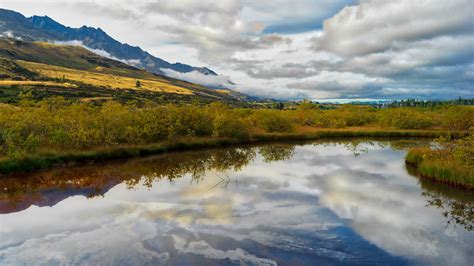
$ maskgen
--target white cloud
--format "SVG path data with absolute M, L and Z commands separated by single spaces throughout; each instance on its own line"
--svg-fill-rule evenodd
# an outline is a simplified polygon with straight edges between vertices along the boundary
M 13 33 L 11 30 L 8 30 L 4 32 L 3 31 L 2 36 L 10 38 L 14 38 L 14 34 Z
M 230 0 L 214 1 L 210 0 L 202 1 L 186 1 L 155 1 L 147 2 L 145 6 L 146 16 L 145 20 L 155 22 L 155 28 L 160 30 L 169 34 L 174 41 L 193 47 L 199 51 L 198 57 L 203 61 L 216 64 L 224 60 L 230 59 L 234 53 L 241 50 L 269 48 L 279 43 L 288 43 L 290 39 L 286 39 L 276 34 L 260 34 L 264 26 L 263 24 L 257 21 L 245 21 L 240 18 L 240 13 L 243 7 L 241 1 L 235 0 Z M 157 17 L 163 17 L 163 19 L 157 19 Z
M 320 50 L 327 50 L 345 56 L 352 56 L 363 55 L 385 51 L 402 42 L 408 42 L 440 36 L 447 34 L 458 34 L 464 32 L 472 32 L 472 2 L 468 0 L 440 1 L 415 1 L 407 0 L 397 1 L 363 0 L 356 6 L 346 7 L 333 17 L 324 21 L 323 32 L 322 36 L 314 39 L 314 49 Z
M 142 63 L 141 60 L 137 59 L 121 59 L 116 57 L 112 55 L 108 52 L 104 50 L 100 49 L 96 49 L 88 47 L 81 41 L 79 40 L 73 40 L 69 41 L 50 41 L 55 44 L 62 45 L 79 46 L 88 50 L 91 52 L 103 57 L 110 58 L 108 59 L 116 60 L 129 65 L 137 67 L 140 67 Z
M 473 47 L 472 0 L 441 1 L 437 0 L 412 1 L 408 0 L 395 1 L 369 0 L 352 1 L 312 0 L 287 1 L 283 0 L 267 1 L 233 0 L 214 1 L 110 0 L 69 1 L 65 2 L 49 0 L 36 4 L 26 0 L 2 0 L 2 7 L 15 9 L 27 15 L 47 15 L 69 26 L 79 27 L 84 24 L 101 28 L 120 41 L 140 46 L 154 55 L 171 62 L 179 62 L 199 66 L 204 65 L 237 83 L 236 90 L 258 96 L 287 99 L 333 97 L 341 98 L 356 97 L 428 97 L 433 98 L 474 97 L 472 86 L 474 79 L 470 67 L 473 63 L 474 51 Z M 333 81 L 321 81 L 322 71 L 350 74 L 337 74 Z M 190 80 L 203 81 L 202 77 L 194 73 L 181 77 Z M 348 79 L 366 75 L 366 83 Z M 220 82 L 214 81 L 204 80 L 214 85 Z M 134 66 L 140 62 L 125 62 Z M 102 51 L 94 52 L 108 56 Z
M 22 40 L 23 39 L 19 36 L 15 36 L 15 35 L 12 30 L 8 30 L 6 31 L 5 31 L 1 33 L 0 34 L 0 38 L 13 38 L 18 40 Z
M 163 69 L 159 69 L 164 72 L 167 76 L 178 79 L 207 86 L 218 87 L 232 88 L 234 85 L 229 82 L 230 77 L 226 76 L 218 75 L 217 76 L 213 75 L 205 75 L 197 71 L 187 72 L 189 73 L 183 73 L 179 72 L 169 69 L 161 68 Z

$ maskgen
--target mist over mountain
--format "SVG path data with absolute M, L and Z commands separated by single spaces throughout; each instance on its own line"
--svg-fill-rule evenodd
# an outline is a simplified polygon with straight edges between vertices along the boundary
M 0 35 L 8 37 L 13 37 L 24 40 L 31 41 L 43 41 L 82 45 L 103 56 L 109 57 L 146 70 L 158 74 L 166 74 L 162 69 L 167 69 L 181 73 L 188 73 L 196 71 L 205 75 L 218 75 L 213 71 L 205 67 L 196 67 L 181 63 L 171 63 L 150 54 L 139 47 L 119 42 L 110 36 L 100 28 L 96 28 L 85 26 L 78 28 L 72 28 L 59 23 L 47 16 L 34 16 L 27 18 L 20 13 L 10 10 L 4 9 L 0 9 Z

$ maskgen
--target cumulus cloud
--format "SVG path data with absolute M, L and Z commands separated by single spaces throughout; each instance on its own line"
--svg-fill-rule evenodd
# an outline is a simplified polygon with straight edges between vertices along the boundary
M 371 95 L 373 91 L 389 83 L 389 79 L 384 78 L 367 76 L 367 75 L 349 72 L 342 72 L 322 71 L 321 73 L 311 78 L 287 84 L 288 88 L 295 88 L 310 91 L 317 91 L 319 90 L 328 92 L 331 97 L 339 97 L 342 95 L 352 98 L 358 98 L 367 97 L 367 95 Z
M 277 44 L 291 42 L 290 38 L 285 38 L 277 34 L 260 34 L 264 28 L 264 24 L 256 20 L 246 21 L 242 20 L 239 16 L 243 8 L 242 2 L 238 0 L 230 0 L 214 1 L 210 0 L 200 1 L 195 1 L 185 0 L 183 1 L 153 1 L 147 2 L 144 8 L 145 9 L 149 20 L 156 20 L 155 16 L 166 16 L 166 22 L 158 24 L 154 27 L 169 34 L 176 41 L 194 47 L 199 51 L 199 57 L 204 61 L 212 63 L 217 63 L 223 60 L 230 59 L 236 51 L 242 50 L 270 48 Z
M 255 65 L 246 69 L 246 73 L 253 78 L 262 79 L 292 78 L 305 78 L 318 75 L 325 70 L 332 70 L 337 63 L 325 59 L 321 60 L 311 60 L 307 62 L 303 63 L 284 63 L 281 65 L 268 68 L 266 67 L 260 67 Z
M 465 0 L 458 0 L 446 2 L 434 1 L 399 1 L 395 2 L 371 0 L 363 0 L 358 5 L 346 7 L 338 13 L 324 22 L 322 33 L 318 36 L 313 37 L 310 42 L 314 52 L 327 51 L 343 58 L 343 63 L 332 66 L 332 70 L 345 71 L 391 79 L 385 86 L 372 86 L 373 91 L 367 91 L 365 96 L 420 97 L 429 97 L 442 98 L 454 95 L 472 97 L 472 85 L 473 79 L 464 71 L 473 62 L 474 54 L 473 44 L 474 40 L 472 21 L 472 14 L 467 7 L 473 5 Z M 360 92 L 365 92 L 361 87 Z
M 352 56 L 365 55 L 377 52 L 383 52 L 402 42 L 408 42 L 450 34 L 460 34 L 464 32 L 472 32 L 472 14 L 470 8 L 473 4 L 468 0 L 442 1 L 413 1 L 407 0 L 397 1 L 363 0 L 356 6 L 346 7 L 333 17 L 324 21 L 323 28 L 323 34 L 318 38 L 314 38 L 314 49 L 327 50 L 345 56 Z

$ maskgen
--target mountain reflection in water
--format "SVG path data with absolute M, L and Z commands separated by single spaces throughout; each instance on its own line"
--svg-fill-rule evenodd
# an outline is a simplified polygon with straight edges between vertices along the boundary
M 469 265 L 474 253 L 473 212 L 474 196 L 471 191 L 458 190 L 422 180 L 410 175 L 404 164 L 405 148 L 420 144 L 416 141 L 354 141 L 304 144 L 277 144 L 226 148 L 171 154 L 99 165 L 65 168 L 0 178 L 0 264 L 76 264 L 207 264 L 216 265 L 233 263 L 244 264 L 378 264 L 401 265 L 408 264 Z

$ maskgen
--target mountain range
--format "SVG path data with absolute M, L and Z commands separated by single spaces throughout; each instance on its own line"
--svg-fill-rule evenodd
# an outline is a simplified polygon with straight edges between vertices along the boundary
M 224 102 L 234 105 L 247 101 L 248 96 L 226 89 L 215 89 L 153 73 L 124 63 L 120 61 L 101 56 L 81 46 L 57 44 L 37 41 L 32 42 L 9 37 L 1 37 L 0 42 L 0 108 L 2 103 L 16 103 L 22 99 L 22 95 L 31 95 L 27 96 L 36 100 L 40 100 L 56 96 L 60 96 L 66 99 L 91 102 L 101 102 L 111 100 L 122 102 L 153 102 L 161 104 L 172 103 L 189 103 L 195 101 L 207 103 L 217 101 Z
M 171 63 L 150 54 L 139 47 L 119 42 L 110 36 L 100 28 L 96 28 L 85 26 L 78 28 L 73 28 L 62 25 L 51 18 L 47 16 L 33 16 L 28 18 L 17 12 L 10 10 L 0 8 L 0 34 L 6 37 L 12 37 L 26 41 L 63 42 L 79 42 L 92 51 L 100 51 L 108 57 L 148 71 L 157 74 L 164 74 L 161 69 L 170 69 L 174 71 L 184 73 L 196 71 L 206 75 L 217 75 L 214 71 L 205 67 L 196 67 L 181 63 Z

